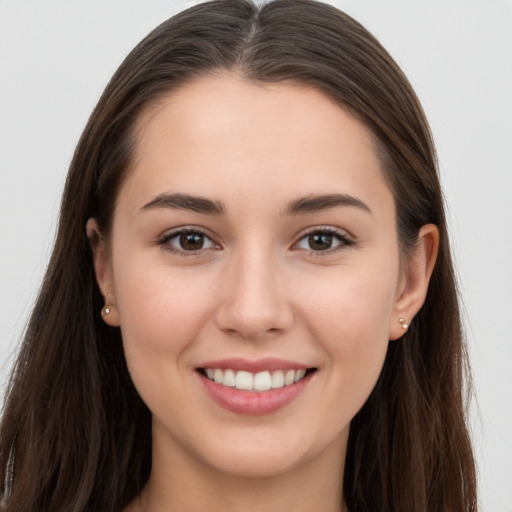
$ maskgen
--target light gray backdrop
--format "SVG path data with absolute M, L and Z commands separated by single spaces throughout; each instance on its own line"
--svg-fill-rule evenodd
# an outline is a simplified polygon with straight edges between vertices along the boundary
M 489 512 L 512 512 L 512 98 L 512 2 L 507 0 L 387 0 L 341 0 L 332 2 L 366 25 L 383 43 L 409 76 L 427 112 L 438 146 L 443 184 L 446 192 L 452 237 L 464 303 L 478 405 L 473 408 L 473 428 L 480 473 L 482 511 Z M 123 57 L 148 31 L 176 11 L 193 3 L 182 0 L 73 0 L 0 0 L 0 397 L 21 334 L 49 256 L 65 174 L 74 147 L 89 114 L 108 79 Z

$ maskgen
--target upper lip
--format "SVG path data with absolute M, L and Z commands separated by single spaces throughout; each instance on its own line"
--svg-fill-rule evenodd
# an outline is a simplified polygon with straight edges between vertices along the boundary
M 218 369 L 231 369 L 235 371 L 247 371 L 252 373 L 256 373 L 267 370 L 269 371 L 307 369 L 313 367 L 300 363 L 283 359 L 271 357 L 268 357 L 255 360 L 240 358 L 229 358 L 206 362 L 199 366 L 199 368 Z

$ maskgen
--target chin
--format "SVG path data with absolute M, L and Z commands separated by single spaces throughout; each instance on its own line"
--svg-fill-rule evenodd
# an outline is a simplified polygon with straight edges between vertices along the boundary
M 264 440 L 256 436 L 246 436 L 237 439 L 233 435 L 227 449 L 225 443 L 214 446 L 207 452 L 203 451 L 206 463 L 220 472 L 233 477 L 246 478 L 261 478 L 274 477 L 307 468 L 315 461 L 323 458 L 331 444 L 324 438 L 323 442 L 317 439 L 312 444 L 311 440 L 293 436 L 293 434 L 280 435 L 274 432 L 270 440 L 267 436 Z
M 245 453 L 236 454 L 213 461 L 210 461 L 210 465 L 218 471 L 225 474 L 227 476 L 241 478 L 270 478 L 285 474 L 295 469 L 301 465 L 302 460 L 291 454 L 272 454 L 261 452 L 258 453 L 245 451 Z

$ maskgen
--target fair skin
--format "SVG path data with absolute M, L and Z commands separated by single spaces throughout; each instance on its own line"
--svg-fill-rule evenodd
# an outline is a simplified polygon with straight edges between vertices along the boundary
M 322 94 L 308 87 L 289 84 L 253 84 L 231 73 L 198 79 L 174 92 L 144 113 L 138 123 L 138 142 L 135 160 L 120 190 L 110 240 L 102 239 L 94 219 L 87 224 L 90 240 L 101 239 L 93 248 L 97 282 L 111 309 L 104 321 L 121 329 L 130 375 L 153 416 L 153 467 L 147 487 L 125 511 L 295 511 L 338 512 L 345 509 L 341 485 L 350 422 L 370 394 L 382 368 L 389 340 L 396 343 L 405 331 L 398 319 L 412 319 L 423 303 L 437 252 L 438 236 L 435 226 L 423 226 L 413 258 L 401 260 L 396 233 L 394 199 L 386 184 L 367 128 Z M 246 370 L 272 377 L 281 370 L 283 375 L 294 366 L 298 382 L 268 390 L 238 390 L 226 381 L 213 382 L 206 373 Z

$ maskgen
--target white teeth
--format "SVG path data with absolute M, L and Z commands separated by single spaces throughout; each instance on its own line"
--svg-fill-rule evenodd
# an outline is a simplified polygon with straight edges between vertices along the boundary
M 284 375 L 283 371 L 278 371 L 274 372 L 272 376 L 272 380 L 271 384 L 272 388 L 279 388 L 284 386 Z
M 300 380 L 305 376 L 306 370 L 303 369 L 295 371 L 295 375 L 294 382 L 298 382 Z
M 254 374 L 246 371 L 240 371 L 236 372 L 230 368 L 225 370 L 208 368 L 205 371 L 207 378 L 211 380 L 228 387 L 235 387 L 240 390 L 253 391 L 260 392 L 279 388 L 290 385 L 301 380 L 306 374 L 306 369 L 282 371 L 284 370 L 272 371 L 263 371 Z
M 236 383 L 236 376 L 234 371 L 229 369 L 228 369 L 223 372 L 223 376 L 222 383 L 225 386 L 231 387 L 235 387 Z
M 222 370 L 218 369 L 215 369 L 214 372 L 214 378 L 215 382 L 220 383 L 222 383 L 223 378 L 223 374 Z
M 285 374 L 284 381 L 285 385 L 289 385 L 293 383 L 294 383 L 295 374 L 294 370 L 290 370 Z
M 264 391 L 272 389 L 272 381 L 270 373 L 267 371 L 257 373 L 254 377 L 253 388 L 256 391 Z
M 235 385 L 237 389 L 242 390 L 253 390 L 253 374 L 249 372 L 243 371 L 238 371 L 236 375 Z

